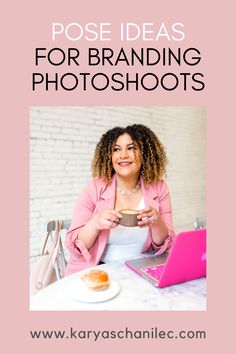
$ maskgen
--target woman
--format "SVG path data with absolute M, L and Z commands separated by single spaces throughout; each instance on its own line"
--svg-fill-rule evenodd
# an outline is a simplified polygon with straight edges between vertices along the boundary
M 174 236 L 171 205 L 169 193 L 166 184 L 162 179 L 166 171 L 167 158 L 164 148 L 156 135 L 147 126 L 134 124 L 125 128 L 116 127 L 106 132 L 101 138 L 96 148 L 92 164 L 93 180 L 88 183 L 77 202 L 74 211 L 71 227 L 66 236 L 66 244 L 70 251 L 71 255 L 66 271 L 66 275 L 103 262 L 134 257 L 146 252 L 155 251 L 159 256 L 171 246 Z M 120 216 L 119 210 L 128 208 L 140 210 L 138 217 L 138 227 L 126 227 L 118 224 Z

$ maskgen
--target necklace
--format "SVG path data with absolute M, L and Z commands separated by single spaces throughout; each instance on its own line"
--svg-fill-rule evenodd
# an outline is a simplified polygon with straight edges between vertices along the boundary
M 131 190 L 133 191 L 125 191 L 120 188 L 117 186 L 116 190 L 122 195 L 125 196 L 129 196 L 137 192 L 140 188 L 140 184 L 141 184 L 139 180 L 138 182 L 134 189 Z

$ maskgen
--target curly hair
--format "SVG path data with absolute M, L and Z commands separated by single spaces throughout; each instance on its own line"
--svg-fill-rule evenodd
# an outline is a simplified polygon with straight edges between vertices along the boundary
M 134 124 L 124 128 L 120 127 L 116 127 L 107 131 L 101 138 L 96 147 L 92 163 L 92 176 L 105 179 L 110 183 L 113 175 L 115 172 L 112 163 L 112 156 L 113 148 L 119 136 L 128 133 L 133 141 L 137 143 L 140 149 L 141 153 L 142 166 L 141 167 L 140 174 L 146 184 L 156 182 L 164 177 L 166 173 L 167 158 L 164 146 L 153 131 L 145 125 L 138 124 Z

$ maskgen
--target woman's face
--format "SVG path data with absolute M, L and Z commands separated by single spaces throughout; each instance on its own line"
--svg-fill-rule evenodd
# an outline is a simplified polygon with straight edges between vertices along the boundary
M 129 134 L 126 133 L 120 136 L 119 136 L 114 146 L 112 154 L 112 161 L 113 167 L 117 175 L 124 177 L 133 177 L 137 178 L 139 174 L 142 164 L 141 157 L 141 153 L 140 149 L 135 141 L 133 141 Z

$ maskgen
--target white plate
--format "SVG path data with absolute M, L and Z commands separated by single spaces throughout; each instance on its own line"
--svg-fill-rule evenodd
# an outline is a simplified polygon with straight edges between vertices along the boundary
M 110 284 L 108 288 L 104 290 L 96 291 L 91 290 L 85 285 L 84 281 L 79 278 L 73 281 L 68 289 L 69 291 L 69 295 L 75 300 L 82 302 L 93 303 L 106 301 L 111 299 L 116 296 L 119 292 L 120 291 L 120 287 L 118 283 L 112 280 L 110 280 Z

